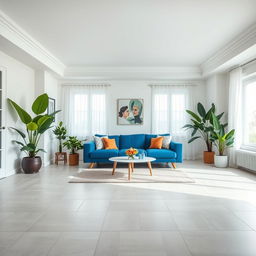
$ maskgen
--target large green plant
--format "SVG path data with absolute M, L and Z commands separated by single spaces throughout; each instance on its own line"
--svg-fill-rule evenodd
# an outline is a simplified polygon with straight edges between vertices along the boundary
M 67 136 L 66 137 L 67 131 L 67 129 L 63 126 L 63 122 L 62 121 L 58 123 L 60 124 L 54 128 L 56 129 L 53 130 L 53 132 L 56 136 L 56 137 L 59 141 L 59 151 L 61 154 L 62 150 L 62 140 L 65 140 Z
M 213 131 L 213 126 L 212 113 L 215 113 L 216 109 L 214 103 L 208 111 L 206 111 L 203 105 L 199 102 L 197 105 L 197 112 L 199 113 L 194 113 L 194 112 L 190 110 L 186 110 L 187 113 L 192 117 L 191 119 L 191 123 L 185 125 L 183 128 L 192 130 L 191 137 L 191 139 L 187 142 L 190 143 L 197 139 L 203 139 L 206 145 L 207 149 L 208 152 L 212 152 L 212 149 L 213 139 L 211 136 L 211 131 Z M 216 116 L 217 119 L 220 120 L 224 113 L 224 112 Z M 194 135 L 199 134 L 196 136 Z
M 234 137 L 235 131 L 233 128 L 231 131 L 227 132 L 225 131 L 227 124 L 221 124 L 221 123 L 217 116 L 213 113 L 212 112 L 213 128 L 214 128 L 211 132 L 211 137 L 214 143 L 214 144 L 218 150 L 220 156 L 223 156 L 224 154 L 225 149 L 232 147 L 234 143 Z
M 79 140 L 78 140 L 76 136 L 69 136 L 68 140 L 63 143 L 64 146 L 69 150 L 71 154 L 75 154 L 77 150 L 82 149 L 83 147 L 82 142 Z
M 49 98 L 47 94 L 42 94 L 36 98 L 32 105 L 32 111 L 36 116 L 33 117 L 28 113 L 21 107 L 16 103 L 9 98 L 7 99 L 9 103 L 14 109 L 17 113 L 20 119 L 25 126 L 26 132 L 24 132 L 21 130 L 13 127 L 9 127 L 17 132 L 22 138 L 22 141 L 13 141 L 22 147 L 20 150 L 25 152 L 29 157 L 35 157 L 39 151 L 45 152 L 45 150 L 41 148 L 37 148 L 42 134 L 51 127 L 51 125 L 53 122 L 55 114 L 60 111 L 55 111 L 54 113 L 48 114 L 44 114 L 44 113 L 48 107 L 49 102 Z

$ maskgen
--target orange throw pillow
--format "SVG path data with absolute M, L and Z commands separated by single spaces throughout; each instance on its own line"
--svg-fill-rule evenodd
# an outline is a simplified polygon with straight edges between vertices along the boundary
M 156 138 L 151 138 L 151 143 L 149 148 L 152 149 L 160 149 L 162 148 L 163 138 L 164 137 L 158 137 Z
M 103 138 L 102 139 L 104 145 L 104 149 L 118 149 L 116 145 L 115 139 Z

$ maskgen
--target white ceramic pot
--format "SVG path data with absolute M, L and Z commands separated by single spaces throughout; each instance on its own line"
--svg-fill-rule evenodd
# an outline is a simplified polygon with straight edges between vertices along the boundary
M 228 156 L 223 156 L 215 155 L 214 157 L 214 161 L 215 167 L 220 168 L 226 168 L 228 165 Z

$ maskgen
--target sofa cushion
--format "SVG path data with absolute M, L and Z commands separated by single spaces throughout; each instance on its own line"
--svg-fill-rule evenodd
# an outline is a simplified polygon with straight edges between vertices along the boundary
M 168 136 L 171 134 L 166 133 L 168 134 L 146 134 L 145 137 L 145 144 L 144 148 L 147 149 L 150 147 L 151 142 L 151 138 L 155 138 L 159 136 Z
M 147 152 L 147 156 L 149 157 L 153 157 L 159 159 L 173 159 L 177 157 L 176 152 L 170 150 L 164 149 L 147 149 L 146 152 Z
M 118 150 L 116 149 L 109 149 L 107 150 L 104 149 L 100 150 L 96 150 L 90 153 L 89 153 L 91 158 L 100 159 L 107 159 L 111 157 L 115 157 L 118 156 Z
M 122 149 L 127 149 L 131 147 L 138 149 L 143 149 L 145 144 L 145 134 L 134 134 L 132 135 L 120 135 L 120 141 L 119 148 Z
M 119 137 L 121 136 L 117 135 L 108 135 L 110 136 L 105 135 L 95 134 L 95 136 L 101 137 L 105 137 L 106 136 L 110 139 L 115 139 L 117 148 L 119 148 Z
M 128 149 L 120 149 L 119 152 L 119 156 L 126 156 L 125 151 Z M 144 153 L 146 156 L 146 151 L 143 149 L 138 149 L 138 154 L 140 154 Z

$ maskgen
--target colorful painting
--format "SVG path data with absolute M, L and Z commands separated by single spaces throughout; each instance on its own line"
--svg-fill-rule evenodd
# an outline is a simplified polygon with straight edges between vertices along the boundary
M 142 125 L 143 123 L 144 111 L 143 107 L 144 107 L 143 99 L 118 99 L 117 102 L 117 124 L 120 125 Z

